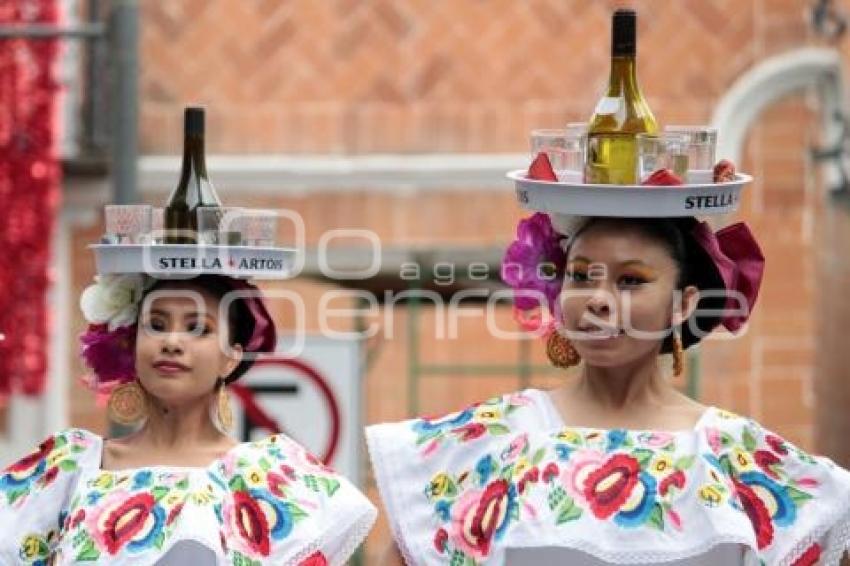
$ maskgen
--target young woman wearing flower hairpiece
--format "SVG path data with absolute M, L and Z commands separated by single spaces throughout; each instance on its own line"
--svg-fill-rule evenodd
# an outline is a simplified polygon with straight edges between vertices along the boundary
M 515 289 L 518 311 L 525 326 L 542 325 L 539 310 L 551 306 L 557 324 L 548 334 L 547 353 L 556 367 L 578 366 L 555 391 L 524 390 L 480 403 L 445 417 L 371 426 L 366 431 L 375 474 L 396 543 L 386 562 L 428 565 L 551 564 L 590 565 L 613 564 L 786 565 L 837 564 L 850 545 L 850 474 L 827 458 L 812 456 L 748 418 L 697 403 L 678 392 L 662 370 L 660 354 L 672 353 L 676 375 L 683 371 L 683 352 L 719 325 L 736 332 L 745 322 L 759 290 L 764 258 L 745 224 L 735 224 L 716 233 L 694 219 L 556 218 L 558 231 L 547 214 L 537 214 L 519 224 L 518 237 L 506 254 L 502 277 Z
M 236 565 L 285 564 L 308 566 L 344 563 L 369 531 L 377 511 L 356 488 L 282 433 L 260 441 L 239 444 L 227 434 L 232 420 L 225 387 L 251 368 L 250 354 L 274 351 L 275 329 L 258 289 L 242 280 L 206 274 L 189 280 L 154 280 L 142 275 L 102 276 L 82 294 L 81 306 L 91 326 L 81 338 L 83 357 L 93 374 L 88 383 L 98 393 L 110 392 L 109 411 L 112 419 L 123 424 L 140 424 L 136 431 L 122 438 L 106 439 L 83 429 L 68 429 L 46 439 L 37 450 L 0 473 L 0 564 L 71 564 L 86 563 L 132 565 L 232 564 Z M 240 292 L 225 313 L 220 316 L 220 306 L 231 291 Z

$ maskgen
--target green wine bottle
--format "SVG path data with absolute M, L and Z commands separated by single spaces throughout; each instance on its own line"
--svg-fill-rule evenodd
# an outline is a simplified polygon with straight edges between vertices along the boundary
M 658 125 L 639 88 L 636 71 L 636 32 L 637 16 L 635 11 L 630 9 L 619 9 L 613 14 L 612 31 L 612 54 L 610 76 L 606 93 L 599 101 L 588 125 L 585 182 L 599 184 L 636 184 L 636 148 L 635 135 L 641 133 L 657 133 Z
M 205 110 L 200 107 L 186 107 L 184 114 L 184 146 L 180 179 L 167 202 L 164 215 L 166 233 L 165 242 L 182 244 L 191 243 L 198 243 L 197 209 L 201 207 L 220 206 L 221 203 L 208 176 L 205 161 Z

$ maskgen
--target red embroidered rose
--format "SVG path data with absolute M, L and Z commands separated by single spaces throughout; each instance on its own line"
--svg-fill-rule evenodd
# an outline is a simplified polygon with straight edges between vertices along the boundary
M 509 519 L 509 508 L 511 503 L 509 484 L 506 480 L 497 480 L 488 485 L 483 491 L 477 490 L 467 492 L 456 501 L 452 510 L 452 523 L 453 539 L 463 552 L 479 559 L 486 558 L 489 554 L 490 546 L 493 539 L 501 529 L 505 528 Z
M 772 542 L 774 529 L 770 514 L 764 503 L 750 487 L 740 482 L 736 479 L 733 479 L 737 494 L 745 511 L 751 522 L 756 533 L 757 543 L 758 549 L 760 550 L 767 546 Z
M 233 496 L 236 528 L 238 533 L 251 549 L 263 556 L 268 556 L 270 551 L 269 528 L 267 519 L 259 505 L 250 495 L 243 491 L 236 491 Z
M 680 490 L 684 488 L 686 477 L 682 470 L 677 470 L 677 471 L 669 475 L 662 480 L 659 485 L 659 491 L 660 495 L 665 496 L 671 485 L 674 486 Z
M 585 483 L 584 497 L 589 502 L 592 511 L 597 518 L 605 519 L 616 513 L 629 497 L 637 482 L 640 469 L 639 462 L 634 458 L 625 454 L 617 454 L 605 462 L 598 468 L 589 474 Z
M 104 524 L 103 538 L 109 553 L 114 555 L 143 528 L 155 504 L 153 496 L 149 493 L 140 493 L 127 499 L 117 508 L 108 515 Z
M 59 470 L 58 466 L 53 466 L 48 469 L 44 476 L 43 480 L 45 485 L 49 485 L 50 483 L 54 481 L 58 474 Z
M 755 460 L 758 466 L 768 475 L 778 480 L 779 476 L 771 468 L 772 465 L 781 463 L 781 459 L 772 452 L 764 450 L 757 450 L 754 455 Z
M 482 436 L 486 433 L 486 427 L 480 423 L 470 423 L 461 427 L 455 428 L 452 432 L 459 435 L 459 441 L 465 442 L 473 440 Z
M 299 566 L 327 566 L 328 563 L 325 557 L 322 553 L 317 551 L 313 554 L 304 560 L 299 563 Z
M 775 453 L 782 455 L 786 455 L 788 451 L 783 440 L 775 435 L 768 434 L 766 437 L 766 442 Z
M 813 543 L 798 559 L 793 562 L 792 566 L 815 566 L 820 558 L 822 550 L 818 543 Z
M 38 446 L 37 450 L 11 465 L 7 468 L 6 472 L 20 472 L 28 470 L 36 465 L 52 451 L 55 445 L 55 439 L 52 436 L 44 441 Z
M 172 508 L 167 517 L 166 524 L 170 525 L 181 512 L 185 503 L 180 503 L 173 508 Z
M 434 539 L 434 545 L 436 549 L 440 554 L 444 553 L 446 548 L 446 544 L 448 540 L 448 534 L 446 530 L 441 528 L 437 532 Z
M 552 462 L 545 467 L 543 474 L 543 481 L 548 483 L 558 476 L 559 472 L 559 469 L 556 463 Z

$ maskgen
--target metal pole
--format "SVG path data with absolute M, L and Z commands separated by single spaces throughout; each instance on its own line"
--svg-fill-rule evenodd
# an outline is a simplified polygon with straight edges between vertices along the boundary
M 113 201 L 118 204 L 137 203 L 138 71 L 138 0 L 115 0 L 111 3 L 110 20 L 110 35 L 113 59 L 112 68 L 112 114 L 113 118 L 112 131 L 112 167 Z

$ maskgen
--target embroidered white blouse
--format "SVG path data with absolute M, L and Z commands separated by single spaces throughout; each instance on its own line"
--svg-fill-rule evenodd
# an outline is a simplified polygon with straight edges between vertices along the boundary
M 674 431 L 605 430 L 565 426 L 546 392 L 531 389 L 483 402 L 439 419 L 419 419 L 368 427 L 367 439 L 379 489 L 386 508 L 395 540 L 408 564 L 467 566 L 513 564 L 567 564 L 583 566 L 609 564 L 835 565 L 850 545 L 850 473 L 826 458 L 811 456 L 750 419 L 711 407 L 692 430 Z
M 20 564 L 45 565 L 107 564 L 124 566 L 203 564 L 320 566 L 327 564 L 343 564 L 365 538 L 376 518 L 377 510 L 351 483 L 326 467 L 295 442 L 281 433 L 260 441 L 240 444 L 206 468 L 152 467 L 118 471 L 101 471 L 103 439 L 87 430 L 69 429 L 46 439 L 37 450 L 0 473 L 0 564 L 8 566 Z

